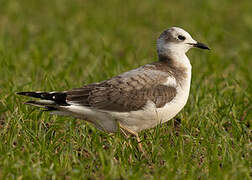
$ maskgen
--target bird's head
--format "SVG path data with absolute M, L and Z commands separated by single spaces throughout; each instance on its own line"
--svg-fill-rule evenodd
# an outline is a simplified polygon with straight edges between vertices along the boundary
M 157 41 L 157 49 L 159 57 L 162 56 L 168 56 L 168 57 L 178 53 L 178 54 L 183 53 L 181 54 L 185 54 L 190 48 L 195 47 L 203 49 L 209 49 L 205 44 L 198 42 L 193 39 L 189 33 L 182 29 L 177 27 L 172 27 L 162 32 Z

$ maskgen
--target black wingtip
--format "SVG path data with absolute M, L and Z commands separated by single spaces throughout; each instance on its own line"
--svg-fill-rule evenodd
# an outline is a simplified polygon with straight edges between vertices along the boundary
M 42 92 L 36 91 L 38 92 L 18 92 L 15 94 L 19 95 L 31 97 L 35 98 L 39 98 L 43 100 L 49 100 L 58 104 L 59 105 L 70 105 L 66 102 L 66 98 L 67 94 L 62 92 Z M 39 101 L 33 102 L 30 101 L 24 104 L 33 104 L 33 103 L 37 104 L 38 102 Z
M 41 98 L 41 93 L 39 92 L 18 92 L 15 94 L 19 95 L 32 97 L 37 98 Z

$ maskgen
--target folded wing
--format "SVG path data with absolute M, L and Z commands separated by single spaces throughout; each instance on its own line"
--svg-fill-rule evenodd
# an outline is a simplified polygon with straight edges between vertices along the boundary
M 96 83 L 87 85 L 81 88 L 77 88 L 66 92 L 66 103 L 71 104 L 83 106 L 101 110 L 121 112 L 135 111 L 141 109 L 145 106 L 148 101 L 152 101 L 158 108 L 163 107 L 166 103 L 171 101 L 175 97 L 176 93 L 176 88 L 174 84 L 170 84 L 170 85 L 166 83 L 170 75 L 170 73 L 152 69 L 147 66 L 144 66 L 137 69 L 124 73 L 109 80 L 104 81 L 100 83 Z

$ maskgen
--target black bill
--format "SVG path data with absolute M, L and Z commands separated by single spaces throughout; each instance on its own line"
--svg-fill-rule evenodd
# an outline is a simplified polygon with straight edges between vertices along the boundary
M 210 50 L 210 48 L 204 44 L 199 42 L 195 43 L 197 44 L 192 44 L 193 46 L 199 48 L 204 49 L 206 49 Z

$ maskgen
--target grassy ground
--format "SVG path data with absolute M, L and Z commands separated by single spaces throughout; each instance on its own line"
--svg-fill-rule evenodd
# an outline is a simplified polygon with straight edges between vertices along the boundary
M 252 117 L 252 78 L 251 74 L 252 62 L 252 4 L 249 0 L 239 1 L 218 0 L 206 1 L 199 0 L 191 1 L 186 0 L 176 1 L 138 1 L 94 0 L 90 1 L 74 0 L 36 0 L 6 0 L 0 2 L 0 179 L 78 179 L 79 177 L 93 179 L 235 179 L 252 179 L 251 131 Z M 169 26 L 180 26 L 190 32 L 194 38 L 207 44 L 212 48 L 210 52 L 193 49 L 188 54 L 193 66 L 193 74 L 191 92 L 187 105 L 175 119 L 156 128 L 142 132 L 143 145 L 147 153 L 145 158 L 138 152 L 135 138 L 126 140 L 120 133 L 113 135 L 98 131 L 92 126 L 80 120 L 63 117 L 51 116 L 47 113 L 43 113 L 34 108 L 23 105 L 25 98 L 17 97 L 14 92 L 28 90 L 62 90 L 105 79 L 125 71 L 156 60 L 155 41 L 160 32 Z

